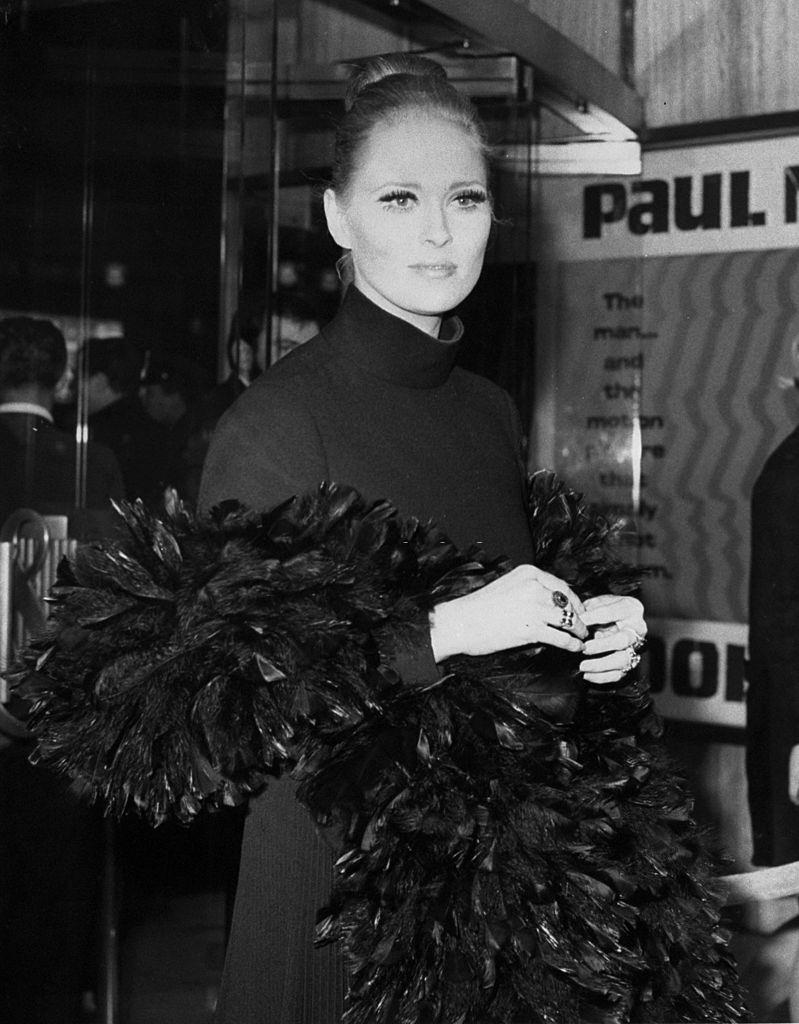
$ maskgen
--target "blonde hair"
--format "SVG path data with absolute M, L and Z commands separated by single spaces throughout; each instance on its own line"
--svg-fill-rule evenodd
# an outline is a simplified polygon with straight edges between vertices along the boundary
M 375 128 L 383 126 L 393 118 L 413 110 L 434 114 L 458 125 L 474 139 L 487 162 L 488 149 L 485 128 L 473 103 L 449 82 L 444 68 L 433 60 L 413 54 L 394 53 L 374 56 L 357 65 L 348 83 L 345 99 L 345 113 L 337 128 L 333 162 L 332 189 L 342 194 L 346 192 L 353 178 L 362 148 Z

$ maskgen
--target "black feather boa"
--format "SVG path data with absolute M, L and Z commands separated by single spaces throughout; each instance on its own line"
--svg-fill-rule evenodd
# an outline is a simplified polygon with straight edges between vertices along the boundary
M 239 802 L 283 769 L 300 779 L 299 797 L 321 825 L 335 827 L 342 846 L 331 904 L 319 913 L 318 942 L 340 941 L 350 969 L 345 1024 L 546 1024 L 748 1020 L 747 1013 L 720 924 L 715 862 L 693 817 L 690 795 L 663 752 L 660 725 L 645 687 L 636 681 L 610 691 L 580 685 L 575 656 L 546 647 L 446 662 L 440 680 L 416 689 L 403 684 L 391 666 L 436 603 L 476 589 L 508 569 L 507 563 L 456 549 L 435 527 L 400 517 L 385 501 L 367 505 L 353 490 L 328 485 L 261 515 L 229 503 L 200 518 L 178 505 L 161 521 L 137 504 L 124 507 L 127 542 L 85 545 L 59 569 L 50 629 L 29 647 L 15 685 L 32 704 L 28 724 L 37 741 L 37 758 L 76 776 L 115 813 L 134 805 L 157 824 L 170 815 L 186 822 L 203 807 Z M 632 590 L 636 574 L 614 557 L 610 527 L 548 473 L 529 480 L 530 518 L 537 565 L 568 581 L 581 596 Z

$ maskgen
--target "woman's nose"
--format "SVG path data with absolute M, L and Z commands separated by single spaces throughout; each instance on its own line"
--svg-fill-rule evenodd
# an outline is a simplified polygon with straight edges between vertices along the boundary
M 443 208 L 437 204 L 431 204 L 428 208 L 423 230 L 423 241 L 440 247 L 450 241 L 452 237 L 449 227 L 447 216 Z

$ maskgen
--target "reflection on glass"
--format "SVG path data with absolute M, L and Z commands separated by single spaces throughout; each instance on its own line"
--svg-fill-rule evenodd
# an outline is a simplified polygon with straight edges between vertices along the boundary
M 173 5 L 144 0 L 135 4 L 109 3 L 42 6 L 12 15 L 2 30 L 3 102 L 2 148 L 3 186 L 0 226 L 4 243 L 0 266 L 0 310 L 45 316 L 62 327 L 69 349 L 71 382 L 58 390 L 57 420 L 74 435 L 81 461 L 86 462 L 85 438 L 93 434 L 86 402 L 86 371 L 81 354 L 85 339 L 124 336 L 139 350 L 143 366 L 148 358 L 178 355 L 193 362 L 203 387 L 215 379 L 219 298 L 219 247 L 224 148 L 226 12 L 223 4 Z M 168 437 L 175 452 L 166 483 L 182 469 L 181 437 Z M 76 478 L 75 504 L 85 501 L 85 465 Z

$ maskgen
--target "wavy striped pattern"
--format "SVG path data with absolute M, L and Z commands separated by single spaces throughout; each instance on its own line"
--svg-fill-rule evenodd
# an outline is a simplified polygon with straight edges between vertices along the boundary
M 794 427 L 799 417 L 799 393 L 778 389 L 776 376 L 793 374 L 789 346 L 799 331 L 799 253 L 793 249 L 562 264 L 559 303 L 560 339 L 556 375 L 557 469 L 596 502 L 622 505 L 632 499 L 628 487 L 608 487 L 608 469 L 614 469 L 617 479 L 629 473 L 630 431 L 622 428 L 600 432 L 586 428 L 588 415 L 635 414 L 635 401 L 609 400 L 602 387 L 611 380 L 630 385 L 637 375 L 631 370 L 610 372 L 603 367 L 606 356 L 645 354 L 639 405 L 643 416 L 663 415 L 665 428 L 643 431 L 643 445 L 662 443 L 667 451 L 664 459 L 655 459 L 644 450 L 641 469 L 647 481 L 641 494 L 646 505 L 658 507 L 653 521 L 639 520 L 639 533 L 653 533 L 657 547 L 640 549 L 642 562 L 665 566 L 672 578 L 659 575 L 645 584 L 649 613 L 658 616 L 732 622 L 746 622 L 749 551 L 749 504 L 751 488 L 766 456 Z M 643 341 L 595 341 L 593 327 L 636 323 L 658 337 Z M 642 311 L 608 313 L 602 296 L 610 291 L 633 295 L 637 289 L 645 300 Z

